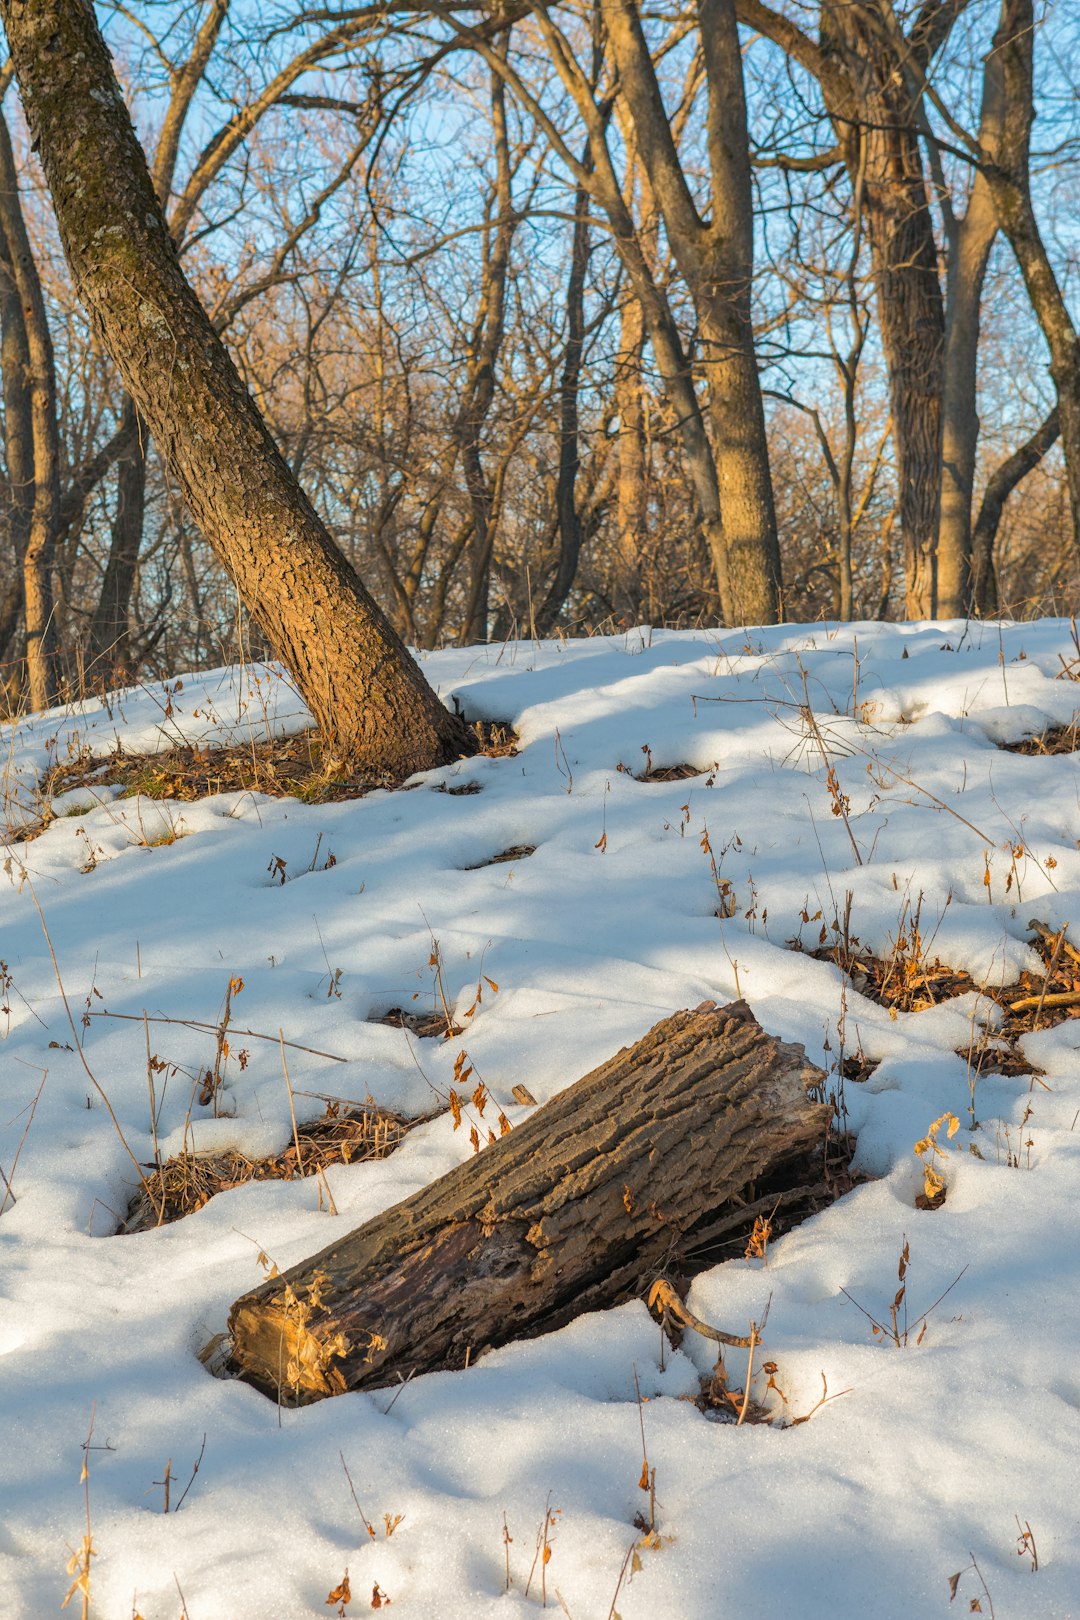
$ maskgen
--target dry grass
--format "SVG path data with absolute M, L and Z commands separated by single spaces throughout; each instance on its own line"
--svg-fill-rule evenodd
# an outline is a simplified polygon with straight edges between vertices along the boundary
M 1041 756 L 1071 754 L 1080 750 L 1080 712 L 1068 724 L 1050 728 L 1039 734 L 1025 738 L 1018 742 L 998 744 L 1001 749 L 1023 755 L 1036 755 Z
M 398 1147 L 410 1130 L 431 1116 L 407 1117 L 369 1103 L 361 1107 L 344 1107 L 332 1101 L 323 1117 L 298 1127 L 295 1140 L 281 1153 L 255 1160 L 234 1149 L 208 1154 L 183 1153 L 172 1158 L 151 1174 L 132 1202 L 120 1230 L 129 1234 L 173 1222 L 203 1207 L 217 1193 L 256 1180 L 291 1180 L 316 1175 L 328 1166 L 385 1158 Z
M 965 970 L 944 966 L 937 958 L 931 964 L 909 947 L 884 958 L 863 949 L 853 934 L 809 951 L 816 959 L 834 961 L 857 991 L 871 1001 L 897 1012 L 917 1012 L 965 994 L 975 994 L 999 1006 L 1002 1016 L 998 1029 L 980 1034 L 971 1051 L 960 1054 L 977 1064 L 979 1074 L 1032 1074 L 1032 1064 L 1018 1048 L 1019 1037 L 1080 1016 L 1080 951 L 1070 943 L 1064 930 L 1057 934 L 1039 921 L 1030 922 L 1031 943 L 1044 964 L 1038 971 L 1024 970 L 1011 986 L 979 986 Z M 866 1079 L 865 1073 L 852 1073 L 847 1078 Z
M 189 802 L 223 792 L 250 791 L 278 797 L 292 796 L 308 803 L 338 802 L 361 797 L 376 789 L 397 787 L 401 783 L 385 773 L 359 770 L 349 774 L 326 771 L 319 734 L 312 730 L 258 744 L 248 741 L 227 746 L 182 745 L 159 753 L 131 754 L 119 751 L 102 758 L 83 750 L 71 760 L 56 763 L 39 784 L 43 811 L 40 822 L 21 836 L 37 837 L 55 818 L 48 805 L 53 797 L 77 788 L 121 787 L 123 797 L 142 795 L 155 799 Z M 473 727 L 477 753 L 491 757 L 508 757 L 517 754 L 517 739 L 511 727 L 494 722 L 477 722 Z M 466 788 L 448 791 L 476 791 L 470 783 Z

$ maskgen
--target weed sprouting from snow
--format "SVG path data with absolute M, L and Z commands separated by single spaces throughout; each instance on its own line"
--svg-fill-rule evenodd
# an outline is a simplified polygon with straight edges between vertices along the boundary
M 840 1291 L 870 1322 L 874 1338 L 880 1343 L 890 1343 L 899 1348 L 907 1346 L 913 1334 L 915 1346 L 921 1345 L 927 1331 L 928 1319 L 967 1271 L 967 1264 L 934 1302 L 912 1320 L 908 1319 L 907 1282 L 910 1263 L 910 1247 L 905 1233 L 902 1243 L 897 1272 L 899 1286 L 887 1310 L 888 1322 L 884 1323 L 863 1306 L 847 1289 L 841 1287 Z
M 91 1520 L 89 1470 L 89 1457 L 94 1429 L 95 1412 L 92 1408 L 89 1429 L 83 1447 L 83 1460 L 80 1477 L 84 1492 L 85 1529 L 78 1547 L 71 1550 L 66 1572 L 73 1577 L 70 1587 L 61 1605 L 61 1609 L 65 1609 L 74 1597 L 79 1596 L 81 1605 L 81 1620 L 89 1620 L 91 1587 L 91 1559 L 98 1554 L 93 1542 Z
M 923 1194 L 920 1207 L 931 1209 L 936 1208 L 945 1200 L 946 1184 L 938 1166 L 949 1155 L 938 1140 L 938 1131 L 945 1124 L 947 1138 L 951 1139 L 959 1129 L 959 1119 L 954 1113 L 946 1112 L 933 1121 L 924 1137 L 915 1143 L 913 1152 L 921 1161 L 923 1177 Z
M 960 1582 L 967 1573 L 974 1573 L 987 1604 L 987 1610 L 983 1610 L 980 1596 L 971 1597 L 968 1604 L 968 1613 L 987 1613 L 991 1620 L 995 1620 L 995 1613 L 989 1589 L 973 1554 L 971 1554 L 969 1565 L 947 1578 L 951 1603 L 956 1599 Z

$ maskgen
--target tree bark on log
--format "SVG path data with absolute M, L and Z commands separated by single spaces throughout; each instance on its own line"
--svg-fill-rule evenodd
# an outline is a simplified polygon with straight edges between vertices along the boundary
M 824 1141 L 831 1109 L 807 1093 L 821 1094 L 825 1074 L 808 1062 L 802 1049 L 766 1035 L 744 1002 L 676 1013 L 539 1109 L 525 1123 L 430 1185 L 287 1272 L 272 1278 L 235 1303 L 229 1316 L 233 1369 L 276 1400 L 299 1404 L 351 1390 L 383 1386 L 399 1375 L 460 1366 L 490 1346 L 557 1326 L 585 1310 L 605 1307 L 648 1284 L 682 1241 L 756 1177 Z

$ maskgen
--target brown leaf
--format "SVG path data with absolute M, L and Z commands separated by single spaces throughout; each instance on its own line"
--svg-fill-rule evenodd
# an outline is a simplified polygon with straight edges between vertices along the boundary
M 347 1569 L 341 1583 L 329 1593 L 325 1602 L 328 1607 L 341 1603 L 348 1603 L 352 1597 Z

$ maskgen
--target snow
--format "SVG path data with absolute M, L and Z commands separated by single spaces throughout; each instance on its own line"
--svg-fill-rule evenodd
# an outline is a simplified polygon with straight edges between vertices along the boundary
M 1025 1036 L 1022 1051 L 1042 1076 L 969 1078 L 968 1042 L 999 1013 L 977 990 L 931 1010 L 891 1016 L 806 952 L 850 901 L 851 927 L 866 948 L 887 953 L 915 911 L 932 955 L 990 987 L 1040 967 L 1027 924 L 1080 928 L 1079 759 L 1015 755 L 996 746 L 1075 719 L 1080 688 L 1063 673 L 1077 654 L 1068 623 L 942 623 L 630 634 L 423 654 L 427 677 L 469 717 L 512 722 L 522 741 L 516 757 L 470 759 L 350 803 L 315 805 L 239 792 L 179 805 L 80 787 L 54 802 L 57 819 L 35 839 L 43 773 L 55 759 L 294 733 L 307 718 L 289 682 L 272 666 L 190 674 L 21 722 L 0 733 L 5 839 L 0 856 L 0 955 L 10 979 L 0 1014 L 0 1165 L 13 1186 L 0 1227 L 0 1617 L 31 1620 L 59 1609 L 86 1523 L 80 1471 L 91 1415 L 92 1616 L 177 1620 L 288 1620 L 335 1612 L 325 1597 L 349 1569 L 352 1613 L 368 1612 L 375 1583 L 405 1620 L 512 1620 L 541 1608 L 539 1564 L 525 1595 L 538 1529 L 552 1510 L 546 1606 L 580 1620 L 605 1620 L 643 1508 L 637 1375 L 661 1541 L 628 1566 L 614 1606 L 624 1620 L 757 1620 L 946 1615 L 950 1575 L 963 1570 L 953 1612 L 989 1591 L 998 1617 L 1080 1616 L 1080 1197 L 1080 1021 Z M 875 1066 L 843 1095 L 867 1182 L 771 1246 L 767 1263 L 726 1262 L 695 1278 L 690 1309 L 734 1333 L 769 1310 L 763 1349 L 795 1417 L 836 1395 L 799 1427 L 718 1425 L 685 1401 L 712 1363 L 708 1344 L 691 1332 L 674 1352 L 640 1301 L 394 1389 L 283 1411 L 244 1384 L 213 1377 L 197 1357 L 269 1257 L 284 1270 L 471 1155 L 445 1113 L 418 1127 L 389 1159 L 328 1170 L 336 1217 L 311 1181 L 247 1183 L 161 1230 L 115 1235 L 136 1181 L 130 1158 L 152 1159 L 145 1042 L 175 1070 L 157 1082 L 159 1147 L 277 1151 L 292 1133 L 279 1030 L 301 1119 L 319 1115 L 326 1095 L 425 1113 L 448 1087 L 462 1047 L 513 1124 L 526 1117 L 515 1083 L 543 1103 L 673 1010 L 740 994 L 764 1025 L 834 1074 L 840 1035 Z M 192 1102 L 191 1075 L 206 1069 L 229 978 L 243 979 L 232 1010 L 250 1060 L 228 1062 L 223 1119 Z M 914 1207 L 922 1173 L 912 1147 L 947 1110 L 962 1121 L 941 1166 L 949 1197 L 935 1212 Z M 466 1032 L 443 1043 L 370 1021 L 393 1007 L 432 1011 L 436 944 L 447 998 Z M 904 1240 L 910 1245 L 908 1345 L 881 1344 L 848 1295 L 885 1322 Z M 174 1507 L 206 1436 L 201 1467 L 179 1511 L 163 1514 L 162 1472 L 171 1459 Z M 701 773 L 669 782 L 637 780 L 649 764 Z M 1039 1567 L 1017 1552 L 1018 1520 L 1035 1534 Z M 496 865 L 478 864 L 519 844 L 536 853 Z M 953 1284 L 916 1345 L 919 1314 Z M 827 766 L 850 807 L 834 815 Z M 360 1522 L 339 1452 L 375 1536 Z

